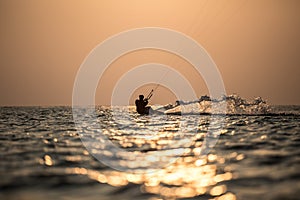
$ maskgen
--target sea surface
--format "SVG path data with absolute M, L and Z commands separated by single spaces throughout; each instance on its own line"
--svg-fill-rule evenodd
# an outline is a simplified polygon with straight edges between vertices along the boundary
M 119 107 L 115 108 L 100 106 L 95 109 L 96 115 L 91 119 L 84 122 L 85 126 L 75 124 L 71 107 L 0 107 L 0 199 L 44 199 L 96 199 L 100 200 L 117 199 L 147 199 L 151 200 L 166 199 L 216 199 L 220 200 L 249 199 L 279 200 L 300 198 L 300 106 L 272 106 L 267 114 L 250 113 L 246 114 L 210 115 L 159 115 L 143 116 L 137 115 L 132 107 Z

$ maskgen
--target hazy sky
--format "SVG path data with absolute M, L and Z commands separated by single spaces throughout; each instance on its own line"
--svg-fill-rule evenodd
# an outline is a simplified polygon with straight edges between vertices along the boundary
M 129 0 L 119 1 L 109 0 L 105 1 L 45 0 L 0 0 L 0 95 L 0 105 L 70 105 L 72 101 L 72 91 L 76 73 L 84 59 L 94 47 L 110 36 L 129 29 L 153 26 L 172 29 L 183 33 L 193 38 L 207 50 L 217 65 L 223 78 L 227 94 L 236 93 L 243 97 L 251 99 L 256 96 L 261 96 L 272 104 L 300 104 L 299 82 L 300 72 L 300 0 L 192 0 L 187 1 L 175 0 Z M 176 56 L 169 53 L 156 50 L 143 50 L 130 53 L 121 57 L 112 64 L 99 83 L 96 100 L 98 104 L 109 104 L 112 89 L 119 78 L 130 69 L 143 63 L 154 62 L 162 63 L 173 67 L 179 71 L 190 81 L 198 96 L 203 95 L 207 93 L 206 87 L 200 76 L 196 75 L 187 62 Z M 153 103 L 164 103 L 175 100 L 169 93 L 162 95 L 165 90 L 161 87 L 153 98 Z M 145 87 L 139 91 L 149 91 Z

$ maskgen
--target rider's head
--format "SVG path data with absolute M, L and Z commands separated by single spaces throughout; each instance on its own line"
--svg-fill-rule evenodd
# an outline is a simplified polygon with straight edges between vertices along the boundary
M 144 95 L 139 95 L 139 99 L 142 100 L 144 99 Z

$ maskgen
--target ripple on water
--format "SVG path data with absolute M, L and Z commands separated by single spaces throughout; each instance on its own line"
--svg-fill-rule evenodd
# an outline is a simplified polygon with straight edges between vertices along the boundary
M 55 198 L 96 199 L 100 196 L 104 199 L 160 199 L 191 198 L 195 197 L 205 199 L 290 199 L 299 194 L 299 185 L 300 175 L 298 171 L 300 164 L 299 155 L 300 133 L 299 116 L 227 116 L 217 144 L 207 155 L 201 155 L 201 149 L 210 125 L 216 130 L 220 128 L 212 121 L 210 116 L 139 116 L 133 113 L 126 117 L 119 116 L 114 122 L 112 111 L 106 107 L 99 107 L 98 122 L 102 131 L 112 142 L 126 152 L 115 155 L 113 151 L 101 151 L 101 141 L 97 139 L 100 133 L 92 127 L 85 127 L 89 138 L 93 140 L 94 152 L 112 159 L 122 157 L 126 160 L 115 160 L 116 163 L 133 169 L 137 165 L 146 166 L 150 163 L 160 163 L 153 153 L 158 152 L 165 155 L 165 160 L 177 151 L 179 157 L 170 164 L 166 164 L 162 170 L 155 170 L 150 173 L 126 172 L 114 170 L 102 164 L 83 146 L 72 119 L 72 110 L 68 107 L 37 107 L 11 108 L 0 108 L 1 117 L 0 122 L 0 178 L 0 199 L 17 199 L 21 197 L 51 199 Z M 127 152 L 134 152 L 138 155 L 148 155 L 144 163 L 135 163 L 135 157 L 128 156 Z M 180 129 L 180 120 L 184 117 L 191 128 Z M 189 138 L 190 143 L 186 144 L 180 143 Z M 197 127 L 193 127 L 195 118 L 198 122 Z M 180 146 L 183 151 L 178 151 Z

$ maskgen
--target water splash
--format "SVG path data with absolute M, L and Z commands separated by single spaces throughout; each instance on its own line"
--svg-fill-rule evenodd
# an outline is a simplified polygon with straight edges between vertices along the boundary
M 227 113 L 230 114 L 267 114 L 271 112 L 271 108 L 270 107 L 266 102 L 265 100 L 260 97 L 257 97 L 252 100 L 249 101 L 249 100 L 244 99 L 237 95 L 230 95 L 225 98 L 226 99 L 227 107 Z
M 210 113 L 219 114 L 228 114 L 246 115 L 250 115 L 271 114 L 271 107 L 267 104 L 265 100 L 260 97 L 257 97 L 252 100 L 248 100 L 244 99 L 238 95 L 234 94 L 228 96 L 224 96 L 220 99 L 212 99 L 207 95 L 199 97 L 199 100 L 187 102 L 180 101 L 176 101 L 176 104 L 170 108 L 170 105 L 168 105 L 169 110 L 168 108 L 165 112 L 165 114 L 179 114 L 183 113 L 188 114 L 186 113 L 195 114 L 212 114 Z M 226 109 L 225 113 L 223 109 L 222 109 L 225 103 L 227 109 Z M 211 109 L 214 108 L 214 110 Z

